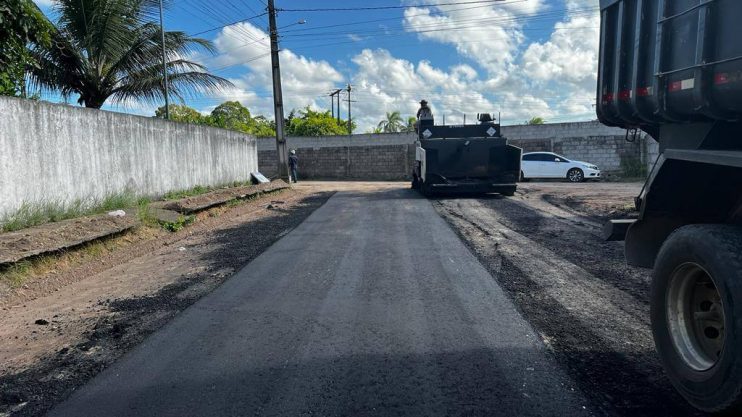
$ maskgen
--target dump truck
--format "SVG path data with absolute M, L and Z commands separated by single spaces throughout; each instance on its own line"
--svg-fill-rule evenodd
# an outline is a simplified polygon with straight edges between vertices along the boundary
M 658 142 L 659 155 L 635 204 L 639 212 L 637 220 L 614 220 L 605 228 L 606 238 L 616 240 L 625 239 L 625 252 L 628 264 L 654 269 L 650 292 L 650 320 L 657 352 L 671 383 L 694 407 L 709 412 L 729 412 L 742 415 L 742 44 L 742 0 L 600 0 L 601 26 L 596 113 L 600 121 L 609 126 L 641 130 Z
M 412 176 L 412 188 L 419 189 L 424 196 L 440 193 L 498 193 L 508 196 L 514 195 L 520 175 L 521 149 L 509 144 L 506 138 L 502 136 L 500 124 L 495 122 L 491 114 L 478 114 L 479 124 L 461 125 L 434 125 L 432 120 L 419 120 L 415 160 Z

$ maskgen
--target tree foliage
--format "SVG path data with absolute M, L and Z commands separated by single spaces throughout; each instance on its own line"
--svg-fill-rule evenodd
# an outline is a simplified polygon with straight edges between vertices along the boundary
M 379 122 L 378 127 L 385 133 L 394 133 L 402 131 L 405 127 L 404 122 L 399 111 L 395 111 L 391 113 L 387 112 L 385 119 Z
M 348 125 L 347 121 L 340 120 L 340 122 L 331 115 L 329 111 L 322 112 L 313 110 L 308 107 L 298 111 L 298 117 L 295 111 L 292 111 L 286 121 L 286 126 L 287 134 L 293 136 L 316 136 L 339 135 L 348 134 Z M 351 128 L 355 129 L 355 123 L 353 123 Z
M 209 126 L 238 131 L 260 137 L 274 137 L 276 134 L 274 122 L 261 115 L 252 117 L 250 110 L 237 101 L 228 101 L 219 105 L 208 115 L 203 115 L 193 108 L 183 105 L 170 105 L 170 120 L 179 122 Z M 288 136 L 314 136 L 347 135 L 347 121 L 341 119 L 340 123 L 327 112 L 315 111 L 308 107 L 298 111 L 292 110 L 285 120 L 286 132 Z M 166 113 L 163 105 L 155 111 L 155 117 L 164 118 Z
M 232 130 L 247 132 L 251 132 L 254 124 L 250 111 L 240 103 L 237 101 L 227 101 L 216 107 L 211 113 L 211 121 L 214 126 Z
M 531 125 L 541 125 L 546 123 L 545 119 L 541 117 L 533 117 L 524 124 Z
M 52 29 L 52 25 L 38 8 L 32 0 L 12 0 L 0 2 L 0 95 L 21 96 L 26 96 L 25 75 L 27 68 L 34 65 L 28 46 L 29 44 L 50 45 L 50 33 Z
M 154 0 L 55 0 L 55 13 L 59 16 L 51 35 L 51 41 L 49 45 L 36 44 L 32 50 L 32 55 L 37 65 L 31 68 L 30 77 L 33 84 L 47 90 L 58 91 L 64 96 L 79 95 L 78 102 L 88 107 L 99 108 L 108 100 L 117 103 L 132 101 L 158 102 L 164 99 L 164 80 L 162 74 L 162 44 L 159 25 L 152 22 L 158 10 L 158 2 Z M 165 32 L 166 68 L 169 80 L 169 91 L 173 96 L 181 99 L 194 93 L 208 91 L 231 85 L 227 80 L 207 73 L 204 66 L 184 58 L 199 50 L 213 51 L 212 44 L 206 40 L 192 37 L 181 31 Z
M 203 125 L 210 125 L 208 118 L 193 108 L 183 105 L 174 104 L 169 106 L 169 114 L 170 120 L 185 123 Z M 159 118 L 165 118 L 165 107 L 161 105 L 155 112 L 155 116 Z
M 185 123 L 215 127 L 238 131 L 260 137 L 266 137 L 275 136 L 275 128 L 274 123 L 269 121 L 264 116 L 251 117 L 250 111 L 240 103 L 236 101 L 229 101 L 219 105 L 208 115 L 204 115 L 192 108 L 184 105 L 170 105 L 170 120 Z M 165 107 L 161 106 L 155 112 L 155 117 L 161 118 L 165 118 Z
M 409 116 L 406 124 L 403 131 L 408 133 L 415 132 L 415 125 L 417 121 L 417 118 L 413 116 Z

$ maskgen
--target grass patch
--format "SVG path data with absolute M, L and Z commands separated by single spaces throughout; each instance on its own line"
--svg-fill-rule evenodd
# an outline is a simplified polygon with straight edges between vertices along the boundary
M 164 200 L 176 200 L 189 197 L 201 195 L 211 191 L 214 189 L 213 187 L 201 186 L 200 185 L 187 190 L 181 190 L 173 191 L 166 193 L 163 197 Z
M 50 201 L 39 203 L 23 203 L 19 209 L 12 213 L 0 218 L 0 232 L 10 232 L 47 223 L 60 221 L 89 215 L 105 213 L 114 210 L 133 207 L 142 207 L 150 202 L 146 199 L 138 198 L 133 192 L 125 192 L 112 194 L 101 199 L 83 200 L 77 200 L 70 203 L 55 201 Z
M 159 228 L 148 228 L 144 227 L 124 234 L 87 243 L 75 248 L 59 252 L 42 255 L 18 262 L 0 267 L 0 283 L 6 284 L 12 288 L 18 288 L 27 282 L 47 274 L 53 271 L 59 273 L 86 262 L 102 257 L 119 249 L 141 241 L 148 240 L 160 234 Z
M 204 186 L 198 185 L 189 189 L 172 191 L 167 193 L 163 196 L 163 200 L 174 200 L 201 195 L 218 189 L 249 186 L 253 185 L 251 181 L 236 181 L 217 186 Z
M 195 220 L 195 216 L 192 215 L 188 216 L 179 216 L 178 220 L 174 222 L 162 222 L 162 227 L 166 230 L 173 232 L 177 232 L 181 230 L 186 226 L 194 222 Z

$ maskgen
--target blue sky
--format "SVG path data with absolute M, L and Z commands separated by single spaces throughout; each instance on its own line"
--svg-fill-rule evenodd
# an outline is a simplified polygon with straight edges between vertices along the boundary
M 281 59 L 285 101 L 288 109 L 309 106 L 319 109 L 330 109 L 329 91 L 353 84 L 353 115 L 361 131 L 369 130 L 389 111 L 401 111 L 405 116 L 414 114 L 419 99 L 429 100 L 438 119 L 445 114 L 447 121 L 460 122 L 466 114 L 471 121 L 477 112 L 502 112 L 504 124 L 520 123 L 536 115 L 553 122 L 593 119 L 599 24 L 597 0 L 504 0 L 500 2 L 474 2 L 470 0 L 275 0 L 280 13 L 277 22 L 281 33 Z M 217 48 L 217 54 L 200 53 L 192 58 L 206 65 L 210 71 L 233 81 L 235 88 L 204 96 L 190 97 L 185 103 L 205 113 L 224 100 L 239 100 L 254 113 L 272 117 L 269 49 L 266 31 L 267 18 L 263 16 L 230 24 L 264 13 L 264 0 L 172 0 L 165 13 L 166 30 L 180 30 L 212 40 Z M 153 113 L 153 106 L 133 104 L 109 109 L 149 115 Z M 394 9 L 338 11 L 290 11 L 296 9 L 380 7 L 399 7 Z M 36 0 L 48 12 L 54 0 Z M 346 103 L 341 114 L 346 117 Z

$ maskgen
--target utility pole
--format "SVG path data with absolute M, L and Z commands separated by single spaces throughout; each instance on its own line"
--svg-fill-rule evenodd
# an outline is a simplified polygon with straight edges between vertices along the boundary
M 159 0 L 159 5 L 160 27 L 162 46 L 162 59 L 164 86 L 165 110 L 165 119 L 169 121 L 169 86 L 167 69 L 166 64 L 166 55 L 165 34 L 164 30 L 163 7 L 163 0 Z
M 349 83 L 347 86 L 348 98 L 348 131 L 349 135 L 352 135 L 352 124 L 351 105 L 352 101 L 351 99 L 351 95 L 352 87 Z
M 284 116 L 280 70 L 279 58 L 278 37 L 276 22 L 276 12 L 274 0 L 268 0 L 269 28 L 270 33 L 273 88 L 274 108 L 276 127 L 277 158 L 278 162 L 278 178 L 289 181 L 288 168 L 288 153 L 285 135 Z
M 335 97 L 336 95 L 338 100 L 337 103 L 337 116 L 338 124 L 340 121 L 340 95 L 341 89 L 338 89 L 328 95 L 331 97 L 332 115 L 334 119 L 335 117 Z

